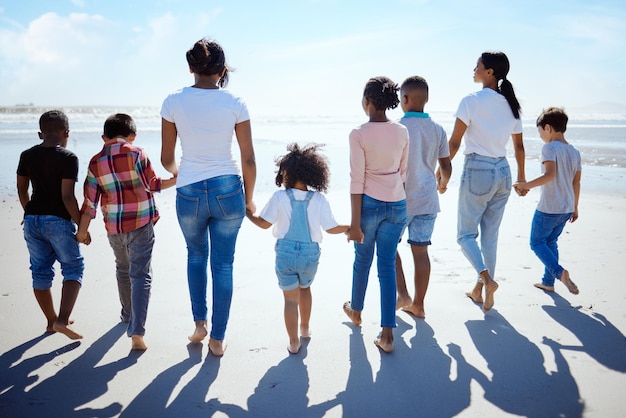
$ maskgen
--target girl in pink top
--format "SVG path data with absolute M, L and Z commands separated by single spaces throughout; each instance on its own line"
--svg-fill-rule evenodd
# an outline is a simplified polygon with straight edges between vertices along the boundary
M 362 104 L 369 121 L 354 129 L 349 136 L 350 148 L 351 183 L 350 185 L 352 218 L 348 239 L 355 242 L 355 258 L 353 268 L 352 301 L 344 303 L 343 310 L 355 325 L 361 325 L 361 317 L 371 264 L 376 249 L 381 299 L 381 337 L 374 343 L 385 352 L 393 351 L 393 330 L 396 326 L 395 318 L 396 304 L 395 259 L 396 248 L 406 221 L 406 202 L 403 184 L 406 178 L 408 147 L 408 133 L 404 125 L 388 120 L 385 110 L 394 108 L 399 104 L 397 84 L 386 77 L 377 77 L 369 80 L 365 86 Z

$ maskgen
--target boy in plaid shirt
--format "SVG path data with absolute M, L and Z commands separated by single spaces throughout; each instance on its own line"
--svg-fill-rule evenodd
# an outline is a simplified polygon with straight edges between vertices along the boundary
M 152 279 L 151 262 L 154 239 L 153 225 L 159 218 L 153 194 L 175 185 L 176 178 L 164 179 L 157 177 L 144 150 L 133 145 L 136 135 L 136 126 L 132 118 L 125 114 L 113 114 L 105 122 L 103 139 L 105 143 L 103 149 L 90 160 L 87 177 L 84 186 L 84 200 L 79 227 L 76 237 L 81 242 L 88 237 L 87 231 L 91 220 L 95 218 L 97 205 L 100 201 L 109 242 L 114 252 L 119 296 L 122 307 L 121 320 L 128 323 L 127 335 L 132 338 L 132 350 L 143 350 L 148 349 L 143 339 Z

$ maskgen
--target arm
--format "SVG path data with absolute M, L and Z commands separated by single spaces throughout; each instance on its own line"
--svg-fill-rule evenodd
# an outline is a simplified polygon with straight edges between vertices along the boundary
M 175 152 L 177 137 L 177 129 L 175 124 L 162 118 L 162 137 L 161 160 L 162 166 L 169 172 L 175 176 L 178 174 L 178 168 L 175 159 Z
M 267 229 L 272 226 L 272 224 L 261 217 L 253 214 L 250 210 L 246 210 L 246 217 L 253 223 L 259 227 L 263 229 Z
M 256 180 L 256 166 L 255 155 L 252 141 L 251 126 L 250 122 L 249 120 L 241 122 L 235 125 L 235 133 L 240 150 L 241 158 L 243 181 L 246 205 L 247 210 L 250 210 L 253 214 L 256 209 L 253 200 L 254 189 Z
M 578 218 L 578 205 L 579 201 L 580 189 L 581 171 L 577 171 L 574 177 L 573 182 L 573 186 L 575 201 L 575 208 L 571 218 L 570 219 L 571 222 L 575 222 Z
M 447 185 L 450 179 L 452 172 L 452 166 L 450 157 L 438 158 L 439 163 L 439 167 L 437 171 L 437 188 L 439 193 L 443 194 L 447 189 Z
M 330 234 L 340 234 L 342 233 L 349 234 L 350 229 L 350 225 L 338 225 L 325 231 Z
M 66 209 L 70 215 L 73 221 L 78 225 L 81 217 L 80 212 L 74 191 L 75 183 L 74 179 L 62 179 L 62 191 L 61 189 L 62 196 L 62 200 Z
M 556 175 L 557 166 L 555 161 L 543 161 L 544 169 L 544 173 L 538 177 L 528 182 L 519 181 L 515 184 L 515 188 L 519 193 L 523 195 L 527 192 L 532 188 L 541 186 L 548 183 L 554 179 Z
M 17 175 L 17 189 L 20 202 L 23 209 L 25 209 L 26 205 L 30 200 L 29 187 L 30 181 L 29 177 Z
M 362 199 L 363 195 L 361 194 L 351 194 L 351 210 L 352 214 L 351 223 L 350 227 L 348 231 L 348 241 L 355 241 L 358 243 L 363 243 L 364 235 L 360 226 L 361 218 Z
M 172 176 L 171 178 L 167 179 L 162 179 L 161 186 L 161 190 L 166 189 L 172 187 L 176 185 L 176 182 L 177 176 Z
M 82 213 L 80 220 L 78 224 L 78 230 L 76 234 L 76 240 L 82 243 L 89 244 L 91 240 L 88 230 L 90 223 L 92 218 L 86 213 Z
M 517 134 L 513 134 L 512 138 L 514 146 L 514 152 L 518 170 L 517 175 L 517 183 L 525 182 L 525 151 L 523 142 L 522 133 Z
M 467 128 L 467 126 L 461 119 L 457 118 L 454 126 L 452 134 L 449 141 L 450 160 L 452 160 L 460 148 L 462 138 Z

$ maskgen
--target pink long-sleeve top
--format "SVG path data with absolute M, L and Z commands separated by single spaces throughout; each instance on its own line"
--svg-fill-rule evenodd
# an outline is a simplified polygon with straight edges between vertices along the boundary
M 406 180 L 408 149 L 408 131 L 404 126 L 395 122 L 390 121 L 386 122 L 368 122 L 354 129 L 349 135 L 350 153 L 350 173 L 351 177 L 350 194 L 365 194 L 375 199 L 388 202 L 396 202 L 406 198 L 403 184 Z

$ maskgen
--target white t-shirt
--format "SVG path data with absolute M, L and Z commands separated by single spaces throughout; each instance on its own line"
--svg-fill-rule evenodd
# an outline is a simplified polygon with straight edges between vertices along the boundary
M 467 124 L 467 129 L 464 135 L 465 143 L 465 155 L 474 153 L 484 156 L 496 158 L 506 156 L 506 146 L 511 135 L 522 133 L 522 120 L 515 118 L 509 105 L 504 96 L 490 88 L 485 88 L 463 98 L 454 116 Z
M 161 111 L 161 117 L 166 120 L 175 124 L 182 147 L 182 155 L 176 185 L 180 187 L 200 181 L 223 175 L 239 174 L 239 169 L 232 153 L 232 140 L 235 125 L 250 119 L 246 105 L 240 98 L 234 96 L 226 90 L 186 87 L 171 94 L 164 100 Z
M 445 131 L 441 126 L 433 121 L 426 113 L 410 112 L 399 121 L 407 128 L 409 135 L 408 167 L 405 188 L 406 193 L 407 215 L 412 216 L 438 213 L 440 209 L 435 172 L 438 159 L 450 156 L 449 148 Z
M 556 161 L 556 176 L 552 181 L 543 185 L 541 191 L 541 196 L 537 208 L 541 212 L 551 214 L 562 214 L 573 213 L 575 208 L 575 199 L 573 187 L 573 179 L 577 172 L 581 170 L 581 157 L 579 151 L 574 148 L 571 144 L 566 144 L 559 141 L 554 141 L 545 144 L 542 148 L 542 172 L 545 172 L 545 161 Z
M 288 232 L 290 223 L 292 210 L 290 200 L 286 190 L 282 189 L 275 192 L 269 201 L 260 213 L 260 217 L 273 225 L 273 236 L 277 239 L 282 239 Z M 318 243 L 322 241 L 322 234 L 321 230 L 327 230 L 335 227 L 338 225 L 331 211 L 330 206 L 324 195 L 316 191 L 309 202 L 307 213 L 311 240 Z M 292 189 L 295 200 L 304 200 L 308 192 L 296 189 Z

